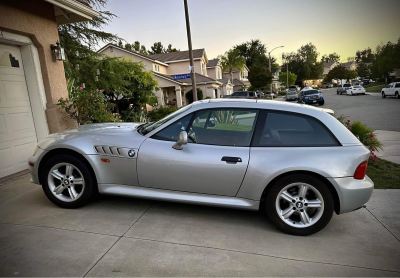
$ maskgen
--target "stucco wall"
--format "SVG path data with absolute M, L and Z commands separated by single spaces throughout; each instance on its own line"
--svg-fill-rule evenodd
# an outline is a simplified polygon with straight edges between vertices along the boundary
M 38 51 L 44 87 L 46 95 L 46 115 L 50 133 L 61 131 L 73 124 L 73 122 L 65 116 L 56 104 L 61 97 L 67 97 L 67 91 L 64 70 L 62 61 L 54 61 L 50 47 L 51 44 L 55 44 L 58 39 L 59 41 L 57 26 L 54 13 L 54 6 L 42 0 L 31 0 L 27 1 L 17 0 L 2 0 L 0 4 L 0 30 L 27 36 L 32 40 Z

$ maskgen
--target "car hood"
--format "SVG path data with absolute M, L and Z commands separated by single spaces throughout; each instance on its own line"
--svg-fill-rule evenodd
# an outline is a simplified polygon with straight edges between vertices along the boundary
M 99 123 L 97 124 L 89 124 L 76 127 L 57 133 L 51 134 L 39 142 L 38 146 L 43 149 L 48 150 L 56 148 L 68 148 L 76 150 L 86 154 L 95 154 L 93 147 L 97 145 L 106 146 L 112 146 L 132 148 L 138 148 L 140 145 L 147 137 L 144 136 L 138 133 L 136 127 L 142 123 Z

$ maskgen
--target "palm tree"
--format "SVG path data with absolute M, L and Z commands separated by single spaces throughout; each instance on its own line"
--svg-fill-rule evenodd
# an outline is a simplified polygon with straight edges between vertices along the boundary
M 223 55 L 219 56 L 219 58 L 221 61 L 222 68 L 223 72 L 228 71 L 231 77 L 231 82 L 233 85 L 233 69 L 236 68 L 240 73 L 244 70 L 245 64 L 246 62 L 244 57 L 239 56 L 240 51 L 237 49 L 232 49 L 228 51 Z

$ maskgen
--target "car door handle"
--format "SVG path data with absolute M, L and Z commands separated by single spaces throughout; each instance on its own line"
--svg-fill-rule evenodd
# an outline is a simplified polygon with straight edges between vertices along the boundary
M 242 159 L 239 157 L 231 157 L 225 156 L 221 158 L 221 161 L 224 161 L 228 163 L 229 162 L 233 163 L 242 162 Z

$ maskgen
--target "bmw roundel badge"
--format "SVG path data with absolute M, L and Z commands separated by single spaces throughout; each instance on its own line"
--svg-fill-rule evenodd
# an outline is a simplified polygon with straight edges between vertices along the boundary
M 129 158 L 130 157 L 134 157 L 135 155 L 135 151 L 133 150 L 129 150 L 128 153 Z

